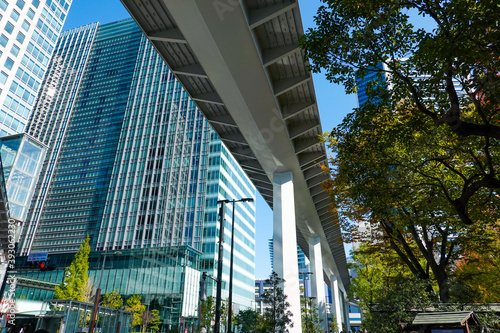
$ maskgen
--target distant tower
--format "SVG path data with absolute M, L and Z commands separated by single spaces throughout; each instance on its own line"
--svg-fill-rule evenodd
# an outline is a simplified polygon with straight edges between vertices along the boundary
M 299 273 L 302 273 L 309 272 L 309 260 L 305 255 L 303 251 L 301 250 L 299 246 L 297 246 L 298 263 Z M 275 270 L 273 268 L 273 239 L 269 239 L 268 243 L 269 245 L 269 249 L 271 265 L 271 270 Z M 302 278 L 302 276 L 299 277 Z

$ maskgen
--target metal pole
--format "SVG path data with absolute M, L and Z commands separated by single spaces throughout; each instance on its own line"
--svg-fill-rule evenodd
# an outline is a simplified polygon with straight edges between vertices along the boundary
M 220 313 L 222 293 L 221 286 L 222 288 L 222 280 L 223 258 L 223 253 L 224 231 L 224 225 L 225 205 L 229 200 L 223 200 L 217 202 L 222 204 L 219 211 L 220 221 L 219 246 L 218 257 L 217 283 L 216 298 L 215 321 L 214 333 L 220 333 Z
M 201 332 L 201 322 L 202 312 L 201 314 L 202 310 L 202 302 L 203 301 L 199 300 L 198 313 L 198 322 L 197 324 L 198 332 Z
M 233 279 L 233 275 L 234 253 L 234 240 L 235 218 L 235 210 L 236 202 L 238 202 L 239 201 L 232 200 L 233 207 L 232 208 L 232 220 L 231 237 L 230 260 L 230 266 L 229 295 L 229 299 L 228 304 L 229 302 L 228 315 L 228 328 L 230 333 L 232 333 L 232 312 L 233 314 L 232 307 L 232 299 Z
M 232 223 L 231 238 L 230 261 L 230 270 L 229 293 L 229 299 L 228 304 L 229 302 L 228 317 L 228 324 L 229 332 L 231 333 L 233 332 L 232 328 L 233 304 L 232 300 L 233 288 L 233 277 L 234 255 L 234 241 L 235 219 L 235 207 L 237 202 L 252 202 L 255 200 L 252 198 L 244 198 L 237 200 L 233 200 L 229 201 L 233 203 L 232 212 Z
M 205 272 L 203 272 L 202 275 L 202 280 L 200 280 L 199 304 L 198 311 L 198 332 L 201 332 L 201 324 L 202 316 L 203 302 L 206 301 L 206 277 L 209 275 Z
M 100 286 L 101 286 L 103 271 L 105 266 L 106 254 L 104 254 L 103 257 L 103 261 L 101 269 L 99 282 L 98 284 L 98 288 L 96 292 L 96 297 L 94 301 L 94 306 L 92 314 L 92 318 L 89 329 L 89 333 L 93 333 L 96 319 L 96 316 L 98 311 L 99 297 L 100 299 L 101 290 Z

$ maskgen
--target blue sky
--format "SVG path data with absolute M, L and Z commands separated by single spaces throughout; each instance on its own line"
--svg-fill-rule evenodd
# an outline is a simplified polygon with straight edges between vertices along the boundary
M 313 78 L 322 125 L 323 132 L 328 131 L 341 122 L 345 115 L 357 106 L 356 95 L 346 95 L 344 91 L 343 87 L 329 83 L 322 74 L 314 74 Z M 99 22 L 102 24 L 128 18 L 129 14 L 118 0 L 73 0 L 64 28 L 65 30 L 95 22 Z M 271 272 L 268 245 L 268 239 L 272 238 L 272 211 L 264 200 L 259 195 L 256 202 L 257 208 L 256 253 L 256 278 L 267 278 Z M 313 19 L 317 9 L 321 3 L 319 0 L 299 0 L 299 4 L 301 13 L 304 30 L 314 25 Z

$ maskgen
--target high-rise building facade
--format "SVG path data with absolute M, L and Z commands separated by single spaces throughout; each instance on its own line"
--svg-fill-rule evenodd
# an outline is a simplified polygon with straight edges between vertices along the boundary
M 36 97 L 41 86 L 45 73 L 71 4 L 71 0 L 0 0 L 0 132 L 0 136 L 23 132 L 36 101 Z
M 255 198 L 256 189 L 214 132 L 178 81 L 131 19 L 102 25 L 93 24 L 63 32 L 58 42 L 37 103 L 26 131 L 49 147 L 19 246 L 21 256 L 33 252 L 66 253 L 76 252 L 86 235 L 91 236 L 91 250 L 106 251 L 177 246 L 188 246 L 202 252 L 202 269 L 215 276 L 219 221 L 217 213 L 217 200 L 247 197 Z M 253 298 L 254 283 L 255 203 L 238 203 L 235 212 L 235 266 L 234 285 L 235 301 L 248 306 Z M 232 211 L 229 206 L 226 216 L 226 226 L 224 264 L 225 282 L 229 274 L 229 257 Z
M 305 254 L 299 246 L 297 246 L 298 270 L 301 279 L 304 272 L 305 273 L 310 271 L 309 260 L 306 256 Z M 272 238 L 268 240 L 268 245 L 270 258 L 271 266 L 271 271 L 274 271 L 274 244 L 273 240 Z
M 206 196 L 204 238 L 203 252 L 204 262 L 204 271 L 211 272 L 211 276 L 216 276 L 219 234 L 219 222 L 217 200 L 251 198 L 255 199 L 255 188 L 229 151 L 222 143 L 216 134 L 212 131 L 210 144 Z M 250 306 L 254 298 L 255 266 L 255 202 L 237 202 L 234 207 L 230 204 L 225 204 L 225 234 L 223 276 L 223 281 L 229 281 L 230 252 L 232 227 L 232 221 L 235 221 L 234 238 L 235 236 L 234 253 L 233 294 L 234 308 L 236 312 L 239 305 Z M 207 283 L 212 286 L 211 295 L 215 296 L 215 286 L 211 280 Z M 222 295 L 224 299 L 228 298 L 227 288 L 225 287 Z
M 356 92 L 358 103 L 358 107 L 362 107 L 369 101 L 372 103 L 378 103 L 377 97 L 373 96 L 373 92 L 377 89 L 392 89 L 393 86 L 391 70 L 386 63 L 381 62 L 374 68 L 366 70 L 363 77 L 358 76 L 356 79 L 356 84 L 357 88 Z M 409 77 L 415 81 L 415 85 L 418 86 L 418 81 L 424 81 L 430 79 L 429 75 L 423 75 L 417 70 L 413 70 Z M 453 84 L 459 96 L 465 96 L 466 94 L 457 78 L 452 78 Z M 396 61 L 405 62 L 404 58 Z M 428 98 L 424 98 L 424 100 L 429 100 Z

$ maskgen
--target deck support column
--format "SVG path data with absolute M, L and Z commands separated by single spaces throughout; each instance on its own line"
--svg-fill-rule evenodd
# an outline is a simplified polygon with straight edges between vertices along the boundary
M 282 288 L 290 305 L 289 309 L 292 313 L 292 318 L 293 327 L 288 327 L 289 333 L 302 333 L 301 320 L 300 289 L 299 284 L 297 246 L 294 193 L 293 176 L 291 172 L 274 173 L 273 180 L 273 261 L 274 270 L 280 278 L 285 280 Z

